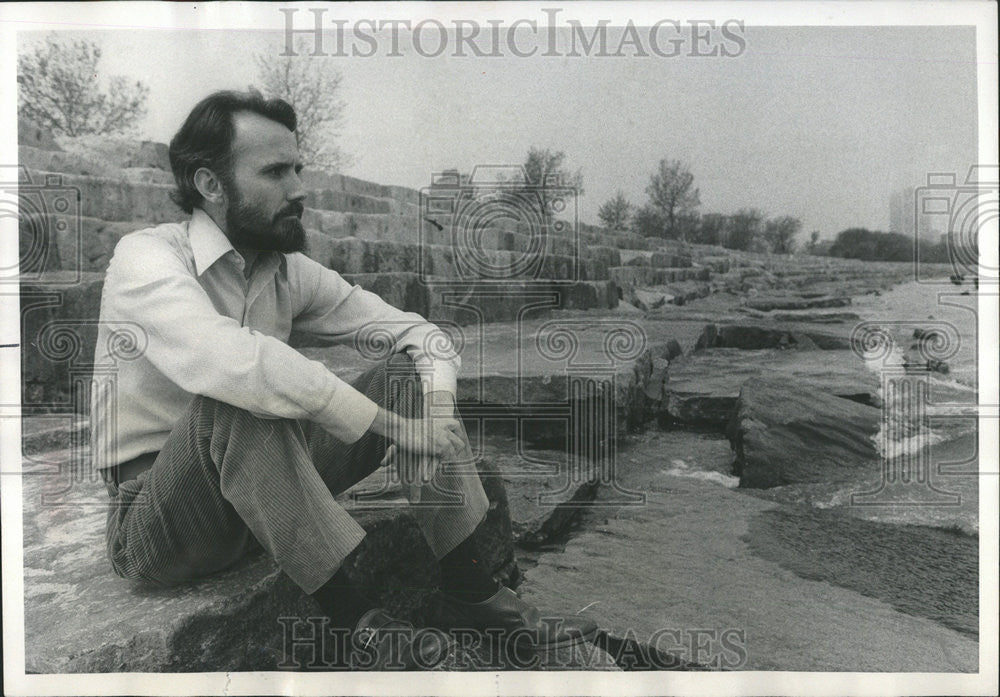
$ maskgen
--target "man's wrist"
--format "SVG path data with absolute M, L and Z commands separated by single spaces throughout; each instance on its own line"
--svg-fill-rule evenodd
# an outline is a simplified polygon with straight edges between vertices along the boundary
M 456 402 L 454 394 L 448 390 L 435 390 L 424 395 L 425 404 L 432 406 L 447 406 L 454 407 Z
M 376 434 L 390 440 L 395 440 L 402 429 L 402 417 L 389 410 L 380 407 L 375 419 L 369 429 Z

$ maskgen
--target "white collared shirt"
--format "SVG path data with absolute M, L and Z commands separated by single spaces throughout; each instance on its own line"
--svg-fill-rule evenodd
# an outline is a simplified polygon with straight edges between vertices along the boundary
M 244 260 L 211 218 L 198 208 L 187 222 L 161 225 L 126 235 L 118 243 L 108 269 L 103 290 L 94 367 L 104 378 L 91 396 L 94 466 L 102 469 L 160 449 L 195 395 L 205 395 L 263 416 L 313 420 L 346 444 L 359 439 L 373 422 L 379 406 L 319 363 L 307 358 L 286 343 L 292 331 L 316 335 L 331 343 L 350 343 L 375 323 L 392 342 L 392 352 L 408 351 L 421 376 L 425 392 L 440 390 L 455 394 L 460 358 L 449 347 L 442 351 L 438 329 L 416 313 L 403 312 L 300 253 L 261 253 L 246 279 Z M 134 332 L 145 347 L 137 358 L 116 346 L 116 331 Z

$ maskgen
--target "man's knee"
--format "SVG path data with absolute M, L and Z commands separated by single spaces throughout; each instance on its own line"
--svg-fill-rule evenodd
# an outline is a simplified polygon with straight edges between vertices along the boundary
M 403 352 L 394 354 L 384 361 L 384 366 L 387 376 L 392 381 L 398 381 L 407 383 L 418 397 L 422 391 L 420 375 L 412 358 L 407 353 Z
M 414 361 L 406 351 L 392 354 L 386 361 L 386 365 L 387 369 L 391 370 L 395 373 L 412 373 L 415 377 L 417 373 Z

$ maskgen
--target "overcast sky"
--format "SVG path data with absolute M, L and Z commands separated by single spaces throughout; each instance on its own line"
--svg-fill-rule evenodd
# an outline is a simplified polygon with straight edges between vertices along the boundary
M 644 202 L 647 179 L 662 157 L 688 161 L 701 191 L 702 212 L 731 212 L 741 207 L 756 207 L 771 215 L 794 215 L 827 238 L 850 225 L 886 229 L 891 190 L 920 183 L 930 171 L 966 171 L 977 155 L 975 32 L 971 27 L 745 28 L 746 50 L 737 58 L 453 57 L 420 57 L 324 58 L 324 64 L 342 73 L 346 111 L 341 145 L 354 159 L 346 173 L 369 180 L 420 188 L 439 169 L 521 161 L 531 145 L 565 150 L 569 166 L 582 169 L 585 194 L 580 203 L 581 219 L 596 223 L 596 208 L 619 188 L 635 203 Z M 141 131 L 151 139 L 167 142 L 192 106 L 212 89 L 245 87 L 256 80 L 252 54 L 280 45 L 279 35 L 247 32 L 88 31 L 104 48 L 102 72 L 138 77 L 150 86 L 149 110 Z

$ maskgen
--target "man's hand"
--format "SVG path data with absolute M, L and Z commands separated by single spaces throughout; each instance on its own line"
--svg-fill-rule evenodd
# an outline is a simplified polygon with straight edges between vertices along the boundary
M 422 419 L 401 419 L 394 433 L 390 433 L 388 437 L 399 449 L 410 453 L 446 459 L 457 455 L 464 447 L 464 441 L 461 436 L 461 424 L 453 417 L 429 416 Z

